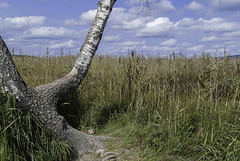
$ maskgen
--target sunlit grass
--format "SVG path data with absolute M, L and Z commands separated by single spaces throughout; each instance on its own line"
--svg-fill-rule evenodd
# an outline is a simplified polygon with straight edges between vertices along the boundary
M 96 56 L 87 75 L 82 84 L 76 92 L 64 100 L 59 108 L 59 112 L 66 116 L 67 120 L 75 127 L 82 130 L 93 128 L 99 133 L 104 133 L 113 136 L 120 137 L 123 141 L 123 147 L 137 149 L 131 154 L 142 160 L 165 160 L 175 158 L 175 160 L 187 159 L 194 160 L 238 160 L 240 157 L 240 134 L 240 99 L 239 95 L 240 79 L 240 60 L 236 58 L 215 58 L 207 56 L 188 58 L 174 55 L 170 58 L 157 58 L 149 57 L 146 59 L 131 52 L 131 56 L 125 57 Z M 67 74 L 73 66 L 75 58 L 71 56 L 64 56 L 62 57 L 43 58 L 33 57 L 14 57 L 17 66 L 27 83 L 34 87 L 38 85 L 50 82 Z

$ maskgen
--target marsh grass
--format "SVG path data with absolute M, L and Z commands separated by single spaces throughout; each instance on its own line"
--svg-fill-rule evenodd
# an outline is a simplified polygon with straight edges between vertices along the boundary
M 75 127 L 84 131 L 90 128 L 96 129 L 97 133 L 103 133 L 122 138 L 124 140 L 123 147 L 136 149 L 133 154 L 140 160 L 236 160 L 240 158 L 239 150 L 240 152 L 240 100 L 239 95 L 240 79 L 240 60 L 237 58 L 214 58 L 203 54 L 202 57 L 187 58 L 180 55 L 174 54 L 169 58 L 154 58 L 152 57 L 144 58 L 133 52 L 126 57 L 96 56 L 87 75 L 82 84 L 76 92 L 64 100 L 59 107 L 59 112 L 66 116 L 67 120 Z M 74 57 L 70 56 L 63 56 L 61 57 L 44 58 L 32 57 L 16 57 L 14 58 L 18 68 L 26 81 L 33 87 L 42 84 L 52 81 L 67 74 L 71 69 L 74 63 Z

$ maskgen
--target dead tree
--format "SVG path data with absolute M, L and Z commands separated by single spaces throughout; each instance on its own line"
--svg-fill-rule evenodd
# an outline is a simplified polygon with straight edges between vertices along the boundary
M 18 105 L 22 108 L 30 108 L 30 110 L 47 128 L 70 144 L 75 152 L 79 155 L 86 153 L 94 152 L 96 150 L 105 149 L 103 142 L 106 138 L 101 136 L 90 136 L 74 128 L 68 124 L 64 117 L 58 114 L 57 107 L 61 100 L 78 88 L 86 75 L 90 66 L 94 55 L 97 49 L 103 33 L 106 24 L 116 0 L 103 0 L 97 3 L 98 7 L 97 13 L 83 45 L 81 48 L 80 53 L 71 72 L 64 77 L 57 80 L 56 81 L 33 88 L 26 84 L 20 75 L 12 59 L 10 52 L 0 36 L 0 84 L 2 91 L 10 93 L 15 97 Z

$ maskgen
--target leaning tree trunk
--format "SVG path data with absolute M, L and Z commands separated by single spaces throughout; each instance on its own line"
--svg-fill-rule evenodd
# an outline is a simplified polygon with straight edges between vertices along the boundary
M 72 147 L 75 152 L 79 155 L 86 153 L 93 152 L 99 149 L 104 149 L 103 141 L 107 138 L 96 136 L 91 136 L 84 133 L 75 129 L 67 123 L 64 117 L 58 114 L 57 110 L 57 106 L 63 98 L 76 90 L 79 86 L 86 75 L 89 68 L 92 60 L 102 36 L 105 26 L 109 17 L 114 4 L 117 0 L 102 0 L 102 2 L 98 2 L 98 10 L 92 25 L 84 43 L 80 50 L 80 54 L 78 57 L 72 70 L 68 75 L 53 82 L 33 88 L 27 85 L 22 78 L 16 68 L 9 51 L 6 45 L 0 36 L 0 86 L 4 92 L 8 92 L 14 95 L 19 106 L 23 108 L 26 107 L 30 107 L 31 112 L 41 121 L 43 122 L 45 126 L 60 137 L 68 142 Z

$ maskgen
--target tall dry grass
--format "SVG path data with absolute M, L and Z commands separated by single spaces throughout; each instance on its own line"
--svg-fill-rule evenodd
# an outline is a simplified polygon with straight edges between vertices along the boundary
M 164 160 L 164 156 L 175 156 L 179 159 L 202 160 L 239 160 L 240 142 L 239 136 L 240 130 L 240 107 L 239 92 L 240 60 L 236 58 L 215 58 L 207 56 L 188 58 L 174 54 L 169 58 L 154 58 L 152 57 L 144 58 L 133 52 L 127 57 L 96 56 L 88 73 L 82 84 L 76 92 L 63 101 L 59 108 L 59 112 L 66 116 L 68 121 L 77 128 L 84 130 L 88 128 L 94 128 L 101 132 L 109 133 L 115 136 L 122 137 L 127 145 L 138 149 L 141 160 L 156 160 L 160 159 Z M 50 82 L 67 74 L 71 69 L 74 63 L 75 58 L 72 56 L 64 56 L 62 57 L 41 58 L 35 57 L 15 57 L 14 59 L 20 72 L 27 83 L 34 87 L 38 85 Z

